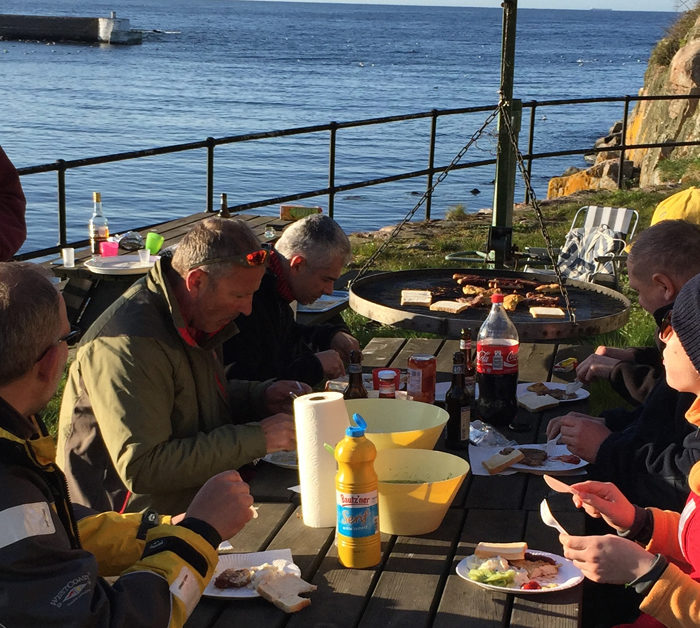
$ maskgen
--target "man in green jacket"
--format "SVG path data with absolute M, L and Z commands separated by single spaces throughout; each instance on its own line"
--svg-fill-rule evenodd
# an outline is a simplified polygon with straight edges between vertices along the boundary
M 205 481 L 223 470 L 241 466 L 274 451 L 295 449 L 294 419 L 286 413 L 290 408 L 290 392 L 308 392 L 310 387 L 289 381 L 271 382 L 226 381 L 220 354 L 221 343 L 238 331 L 233 319 L 240 313 L 250 313 L 253 293 L 259 288 L 268 255 L 248 226 L 241 221 L 210 218 L 198 224 L 181 240 L 171 260 L 163 256 L 145 278 L 137 282 L 94 322 L 83 340 L 70 370 L 60 414 L 57 461 L 67 474 L 72 500 L 98 510 L 139 511 L 149 507 L 168 512 L 181 511 Z
M 76 339 L 67 318 L 64 300 L 39 268 L 30 264 L 0 263 L 0 486 L 0 626 L 130 627 L 147 625 L 181 628 L 197 603 L 218 562 L 216 548 L 222 539 L 237 533 L 252 516 L 250 490 L 235 471 L 222 472 L 207 482 L 183 514 L 172 518 L 149 511 L 142 514 L 88 513 L 70 504 L 63 475 L 54 462 L 55 445 L 37 414 L 51 398 L 63 373 L 69 345 Z M 112 586 L 102 576 L 120 576 Z

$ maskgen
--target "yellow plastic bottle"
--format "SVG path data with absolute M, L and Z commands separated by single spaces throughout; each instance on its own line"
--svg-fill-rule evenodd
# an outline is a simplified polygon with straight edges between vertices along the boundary
M 381 554 L 378 507 L 377 477 L 373 464 L 376 457 L 376 447 L 364 435 L 367 426 L 365 420 L 357 413 L 352 416 L 355 424 L 346 429 L 346 436 L 335 447 L 335 458 L 338 464 L 336 480 L 337 526 L 336 536 L 339 561 L 343 566 L 351 568 L 366 568 L 374 566 L 380 562 Z

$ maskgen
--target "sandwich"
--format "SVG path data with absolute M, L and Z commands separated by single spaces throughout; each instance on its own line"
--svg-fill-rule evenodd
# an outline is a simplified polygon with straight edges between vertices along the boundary
M 499 543 L 483 542 L 479 542 L 475 549 L 474 554 L 477 558 L 486 559 L 498 556 L 509 561 L 514 560 L 523 560 L 528 549 L 527 542 L 522 542 Z
M 559 307 L 533 306 L 529 308 L 530 313 L 533 318 L 554 318 L 563 319 L 566 315 L 563 309 Z
M 470 303 L 465 303 L 454 301 L 445 300 L 441 300 L 431 304 L 429 309 L 432 311 L 438 311 L 447 312 L 453 314 L 458 314 L 470 307 Z
M 432 302 L 432 294 L 430 290 L 423 290 L 405 289 L 401 291 L 401 305 L 415 305 L 428 307 Z
M 513 449 L 507 453 L 498 452 L 486 460 L 482 461 L 482 464 L 491 475 L 496 474 L 523 460 L 525 455 L 521 450 Z
M 548 394 L 539 394 L 535 392 L 531 392 L 517 397 L 518 405 L 532 413 L 542 411 L 559 405 L 559 400 Z
M 311 604 L 311 599 L 299 596 L 302 593 L 308 593 L 316 590 L 317 587 L 307 582 L 295 574 L 287 573 L 282 574 L 272 574 L 257 584 L 256 589 L 260 596 L 269 601 L 286 613 L 292 613 L 300 610 Z

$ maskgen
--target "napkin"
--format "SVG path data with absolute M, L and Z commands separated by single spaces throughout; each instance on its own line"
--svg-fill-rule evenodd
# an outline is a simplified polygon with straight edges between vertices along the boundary
M 350 425 L 343 395 L 338 392 L 309 393 L 294 399 L 294 411 L 301 492 L 301 505 L 304 524 L 310 527 L 330 527 L 336 525 L 336 501 L 335 486 L 336 464 L 334 457 L 325 449 L 324 442 L 334 447 L 344 437 L 345 429 Z

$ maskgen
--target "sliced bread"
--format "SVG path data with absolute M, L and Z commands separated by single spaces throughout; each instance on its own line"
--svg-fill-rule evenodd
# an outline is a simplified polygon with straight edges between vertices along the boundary
M 271 602 L 286 613 L 291 613 L 296 612 L 311 604 L 311 600 L 300 596 L 301 593 L 308 593 L 316 590 L 317 587 L 305 581 L 301 578 L 293 574 L 287 573 L 281 574 L 274 574 L 262 580 L 256 587 L 256 591 L 265 599 Z
M 525 458 L 525 456 L 523 452 L 517 449 L 514 449 L 506 454 L 500 453 L 500 452 L 483 461 L 482 464 L 491 475 L 496 474 L 519 462 Z

